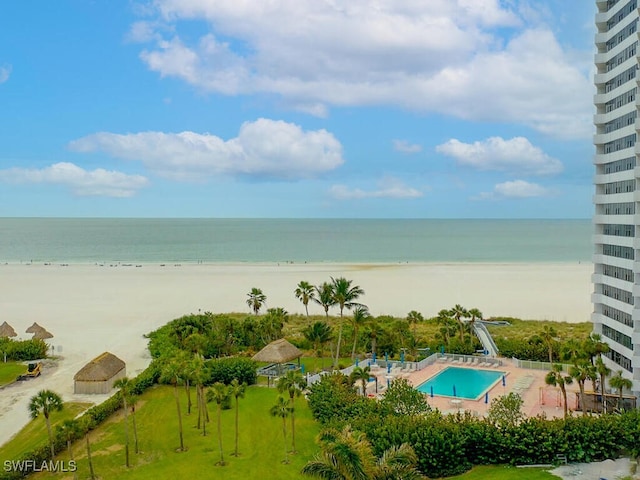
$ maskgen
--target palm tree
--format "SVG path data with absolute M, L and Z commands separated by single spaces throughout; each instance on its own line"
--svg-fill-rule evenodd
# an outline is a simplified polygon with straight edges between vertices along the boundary
M 355 382 L 360 381 L 361 383 L 363 396 L 366 397 L 367 393 L 366 392 L 366 388 L 368 381 L 370 377 L 370 368 L 371 367 L 367 366 L 363 368 L 358 366 L 353 369 L 350 375 L 351 380 L 355 383 Z
M 50 446 L 51 458 L 52 460 L 54 458 L 55 454 L 52 431 L 50 421 L 50 414 L 55 411 L 61 411 L 63 408 L 63 402 L 61 396 L 54 392 L 49 390 L 42 390 L 31 398 L 28 407 L 32 419 L 37 418 L 41 413 L 44 417 L 48 433 Z
M 293 414 L 294 410 L 293 406 L 291 406 L 291 400 L 279 395 L 275 405 L 271 407 L 270 412 L 269 410 L 271 416 L 278 417 L 282 418 L 283 426 L 283 434 L 285 449 L 285 457 L 282 463 L 289 464 L 288 454 L 286 432 L 286 419 L 289 415 Z
M 328 315 L 329 308 L 336 304 L 333 293 L 333 285 L 325 281 L 322 285 L 314 287 L 317 294 L 317 298 L 312 296 L 313 301 L 322 306 L 326 317 L 328 321 L 329 316 Z
M 180 445 L 179 451 L 185 451 L 182 420 L 181 410 L 178 392 L 178 385 L 182 382 L 183 368 L 182 364 L 177 359 L 173 358 L 164 364 L 160 377 L 160 382 L 173 385 L 177 411 L 179 431 Z
M 564 401 L 564 418 L 566 419 L 568 410 L 567 403 L 566 385 L 571 384 L 573 380 L 571 376 L 565 375 L 563 373 L 563 369 L 562 365 L 557 363 L 552 365 L 552 370 L 548 372 L 545 378 L 545 382 L 547 385 L 558 386 L 562 393 Z
M 328 430 L 321 433 L 319 438 L 321 453 L 303 467 L 302 474 L 322 479 L 345 480 L 416 480 L 425 478 L 416 470 L 417 458 L 414 451 L 408 444 L 392 447 L 385 451 L 380 458 L 376 459 L 371 447 L 364 434 L 354 431 L 347 425 L 342 431 Z
M 561 358 L 566 361 L 570 361 L 574 364 L 577 364 L 580 360 L 588 358 L 588 355 L 583 348 L 583 345 L 577 340 L 575 338 L 571 338 L 564 343 L 561 350 Z
M 72 419 L 64 420 L 62 424 L 56 427 L 56 428 L 64 437 L 66 441 L 68 454 L 69 454 L 69 459 L 71 463 L 75 463 L 72 447 L 72 443 L 75 438 L 79 435 L 80 431 L 80 427 L 77 421 Z M 78 472 L 74 471 L 74 479 L 77 479 L 77 473 Z
M 416 336 L 417 323 L 424 321 L 424 319 L 421 313 L 414 310 L 413 310 L 408 313 L 406 319 L 410 325 L 411 324 L 413 328 L 412 330 L 414 338 Z
M 355 352 L 357 344 L 359 328 L 366 322 L 370 316 L 367 306 L 363 305 L 357 305 L 353 311 L 353 315 L 351 320 L 354 339 L 351 355 L 351 359 L 355 358 Z
M 470 316 L 470 323 L 474 324 L 474 322 L 483 320 L 483 315 L 481 311 L 477 308 L 473 308 L 468 311 L 468 315 Z
M 127 468 L 130 467 L 129 456 L 129 443 L 128 420 L 128 400 L 130 385 L 130 381 L 126 376 L 114 381 L 113 387 L 119 390 L 123 400 L 124 416 L 125 444 L 125 465 Z
M 458 322 L 458 326 L 459 330 L 461 343 L 465 342 L 464 341 L 465 324 L 462 319 L 465 318 L 469 318 L 469 312 L 465 308 L 458 304 L 456 304 L 450 311 L 450 316 L 454 318 Z
M 597 372 L 600 377 L 600 390 L 603 406 L 603 412 L 606 413 L 605 387 L 606 377 L 611 374 L 611 370 L 604 362 L 601 357 L 597 357 L 595 367 Z
M 596 376 L 595 368 L 587 361 L 582 361 L 569 367 L 569 374 L 573 379 L 577 381 L 579 387 L 583 416 L 586 416 L 585 389 L 585 384 L 586 380 L 597 377 Z
M 229 390 L 230 395 L 235 398 L 235 450 L 233 454 L 236 458 L 239 454 L 238 449 L 239 425 L 238 423 L 239 415 L 239 398 L 244 398 L 246 387 L 247 389 L 247 382 L 240 383 L 237 378 L 233 379 L 230 385 Z
M 292 441 L 292 453 L 296 454 L 295 437 L 295 398 L 300 396 L 302 392 L 307 385 L 307 382 L 299 370 L 290 370 L 284 375 L 279 378 L 276 387 L 280 393 L 288 392 L 292 410 L 290 414 L 291 419 Z
M 333 334 L 330 326 L 326 322 L 318 321 L 306 327 L 303 331 L 303 334 L 307 340 L 313 344 L 314 351 L 316 352 L 317 357 L 321 357 L 323 348 L 331 339 Z
M 595 357 L 600 358 L 603 353 L 609 352 L 610 348 L 608 344 L 602 341 L 602 337 L 599 333 L 592 332 L 588 338 L 583 342 L 583 349 L 590 359 L 591 364 L 595 366 Z
M 364 290 L 358 286 L 352 286 L 352 281 L 342 277 L 335 278 L 331 277 L 333 289 L 333 296 L 335 303 L 339 306 L 340 312 L 340 323 L 336 349 L 336 353 L 334 367 L 338 366 L 342 336 L 343 322 L 343 314 L 344 308 L 349 309 L 355 305 L 355 301 L 362 295 L 364 295 Z
M 262 307 L 266 301 L 266 296 L 261 289 L 253 287 L 247 295 L 246 303 L 251 309 L 254 314 L 257 315 Z
M 618 370 L 615 375 L 610 378 L 609 383 L 612 388 L 617 388 L 619 393 L 618 408 L 620 411 L 624 410 L 623 399 L 623 395 L 624 389 L 631 389 L 633 386 L 633 382 L 629 379 L 623 377 L 623 370 Z
M 218 434 L 220 457 L 220 461 L 216 464 L 224 467 L 225 463 L 223 454 L 222 433 L 221 417 L 222 405 L 229 398 L 230 392 L 229 387 L 220 382 L 217 382 L 212 385 L 208 391 L 208 398 L 217 404 L 217 420 Z
M 553 326 L 545 325 L 541 333 L 540 332 L 540 337 L 548 349 L 549 359 L 549 363 L 553 365 L 553 348 L 555 340 L 557 336 L 557 332 Z
M 90 476 L 91 480 L 95 480 L 95 474 L 93 465 L 92 460 L 89 433 L 94 427 L 92 417 L 84 415 L 86 416 L 81 417 L 79 423 L 79 429 L 84 433 L 85 437 L 87 455 L 88 463 L 90 471 Z
M 129 392 L 129 397 L 128 402 L 132 416 L 132 421 L 134 440 L 134 451 L 137 455 L 139 452 L 139 447 L 137 430 L 136 415 L 135 416 L 136 410 L 136 405 L 138 401 L 138 397 L 131 392 Z
M 308 305 L 309 301 L 314 299 L 315 293 L 316 293 L 313 285 L 305 281 L 300 281 L 295 290 L 295 296 L 301 301 L 305 308 L 307 319 L 309 316 L 308 309 Z

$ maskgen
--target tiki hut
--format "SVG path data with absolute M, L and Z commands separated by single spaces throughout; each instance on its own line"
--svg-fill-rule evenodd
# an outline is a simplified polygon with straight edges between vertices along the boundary
M 125 362 L 109 352 L 105 352 L 92 360 L 74 375 L 74 393 L 81 394 L 104 394 L 108 393 L 112 390 L 114 382 L 126 376 L 126 367 Z
M 34 333 L 34 334 L 39 331 L 45 330 L 45 329 L 35 322 L 28 328 L 27 328 L 25 332 L 28 333 Z
M 5 321 L 0 326 L 0 337 L 15 337 L 18 335 L 17 334 L 13 328 Z
M 258 369 L 257 374 L 268 377 L 269 386 L 272 378 L 281 376 L 287 370 L 293 368 L 297 368 L 293 365 L 287 363 L 297 359 L 298 369 L 300 366 L 300 357 L 304 354 L 300 350 L 285 339 L 280 339 L 270 343 L 251 358 L 259 362 L 268 362 L 267 366 Z
M 39 339 L 43 340 L 52 338 L 55 336 L 43 328 L 42 329 L 35 331 L 35 332 L 32 338 L 35 339 Z
M 274 341 L 265 346 L 265 347 L 252 357 L 254 361 L 265 362 L 279 364 L 283 364 L 299 358 L 304 354 L 296 347 L 285 339 L 284 338 Z

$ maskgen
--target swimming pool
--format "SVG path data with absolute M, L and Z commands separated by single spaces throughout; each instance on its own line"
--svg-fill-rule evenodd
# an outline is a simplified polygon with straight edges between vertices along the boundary
M 417 390 L 426 394 L 431 394 L 432 388 L 434 395 L 453 397 L 475 400 L 479 400 L 487 391 L 500 381 L 505 372 L 492 370 L 452 367 L 448 367 L 443 370 L 417 387 Z

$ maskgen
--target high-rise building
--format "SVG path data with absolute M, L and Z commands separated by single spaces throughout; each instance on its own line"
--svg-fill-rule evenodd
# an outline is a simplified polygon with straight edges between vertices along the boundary
M 640 129 L 638 90 L 640 80 L 638 48 L 638 23 L 640 16 L 636 0 L 596 0 L 597 10 L 596 16 L 595 93 L 594 101 L 596 109 L 594 120 L 596 130 L 594 138 L 595 150 L 594 241 L 593 308 L 592 318 L 594 329 L 611 346 L 606 361 L 614 373 L 621 369 L 625 377 L 634 380 L 634 394 L 640 393 L 640 166 L 636 166 L 640 148 L 637 136 Z

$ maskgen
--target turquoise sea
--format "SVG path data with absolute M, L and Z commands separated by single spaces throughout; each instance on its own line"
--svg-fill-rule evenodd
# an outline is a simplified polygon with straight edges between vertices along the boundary
M 491 220 L 373 219 L 136 219 L 82 218 L 0 218 L 0 262 L 65 262 L 69 263 L 120 262 L 154 263 L 159 262 L 344 262 L 371 263 L 424 262 L 573 262 L 590 261 L 593 249 L 591 244 L 592 224 L 590 220 Z

